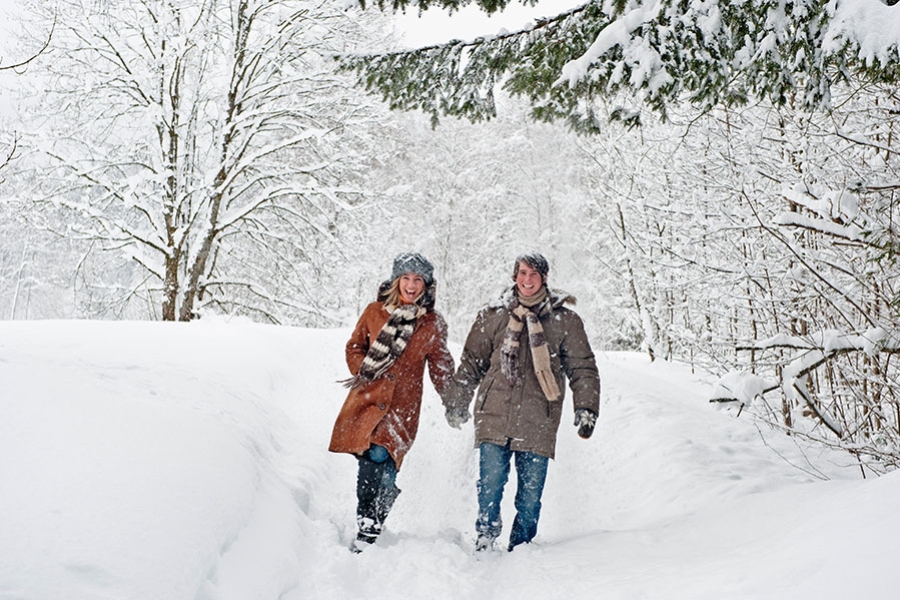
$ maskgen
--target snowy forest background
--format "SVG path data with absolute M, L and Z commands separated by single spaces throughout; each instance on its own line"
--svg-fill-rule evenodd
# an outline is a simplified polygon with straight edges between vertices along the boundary
M 439 305 L 455 341 L 462 341 L 477 309 L 509 283 L 513 257 L 524 249 L 538 249 L 551 259 L 551 283 L 575 295 L 596 349 L 642 350 L 658 360 L 684 361 L 723 376 L 718 395 L 777 429 L 845 450 L 857 458 L 863 473 L 881 473 L 900 465 L 898 230 L 900 101 L 894 77 L 851 75 L 834 81 L 827 110 L 809 110 L 799 96 L 778 104 L 762 99 L 700 111 L 688 103 L 667 105 L 664 118 L 626 89 L 595 99 L 592 110 L 603 116 L 601 133 L 581 136 L 560 123 L 534 122 L 527 100 L 501 95 L 497 117 L 479 124 L 445 117 L 435 129 L 425 114 L 393 111 L 335 67 L 334 54 L 381 52 L 401 45 L 386 14 L 350 3 L 297 0 L 146 0 L 124 3 L 95 0 L 63 0 L 50 4 L 24 0 L 28 17 L 19 23 L 21 38 L 4 46 L 0 86 L 13 103 L 0 128 L 0 315 L 4 319 L 188 320 L 218 313 L 285 325 L 332 328 L 353 323 L 400 250 L 416 249 L 433 260 L 439 282 Z

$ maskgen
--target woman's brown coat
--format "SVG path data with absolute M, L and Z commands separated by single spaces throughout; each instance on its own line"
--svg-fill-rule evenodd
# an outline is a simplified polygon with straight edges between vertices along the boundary
M 447 347 L 447 327 L 442 317 L 431 310 L 419 318 L 406 348 L 383 376 L 366 385 L 350 390 L 335 423 L 329 448 L 332 452 L 360 454 L 366 451 L 372 443 L 386 448 L 399 469 L 404 457 L 414 442 L 418 430 L 425 365 L 427 361 L 432 383 L 439 394 L 443 393 L 454 371 L 454 362 Z M 347 364 L 352 374 L 357 374 L 370 346 L 390 316 L 382 302 L 372 302 L 363 312 L 345 348 Z

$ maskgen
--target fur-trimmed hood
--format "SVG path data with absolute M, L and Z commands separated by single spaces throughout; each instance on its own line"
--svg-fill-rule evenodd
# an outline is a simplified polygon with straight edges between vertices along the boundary
M 577 301 L 575 297 L 561 290 L 551 288 L 547 285 L 547 292 L 550 299 L 551 309 L 557 309 L 567 304 L 574 306 Z M 516 286 L 514 285 L 505 290 L 495 301 L 491 302 L 488 306 L 492 308 L 512 308 L 513 301 L 516 297 Z

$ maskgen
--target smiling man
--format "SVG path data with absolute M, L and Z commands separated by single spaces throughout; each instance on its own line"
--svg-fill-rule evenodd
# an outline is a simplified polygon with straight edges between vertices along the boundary
M 477 487 L 479 508 L 476 523 L 476 551 L 492 548 L 502 529 L 500 505 L 513 461 L 516 469 L 518 484 L 515 505 L 517 513 L 511 530 L 508 551 L 536 536 L 549 459 L 554 458 L 557 433 L 561 419 L 565 379 L 569 380 L 579 435 L 586 439 L 592 435 L 599 408 L 600 381 L 594 357 L 580 317 L 564 305 L 576 302 L 570 295 L 546 287 L 549 268 L 546 258 L 537 252 L 517 256 L 513 273 L 514 284 L 499 300 L 480 311 L 465 343 L 460 366 L 444 399 L 447 419 L 451 426 L 458 427 L 469 419 L 469 408 L 475 388 L 479 390 L 474 406 L 475 442 L 480 454 L 480 472 Z

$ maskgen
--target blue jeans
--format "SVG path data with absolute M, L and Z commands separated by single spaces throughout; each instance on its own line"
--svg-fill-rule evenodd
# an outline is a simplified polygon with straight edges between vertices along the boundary
M 363 455 L 359 457 L 357 485 L 357 520 L 361 533 L 372 538 L 380 533 L 384 522 L 393 505 L 400 491 L 396 486 L 397 469 L 394 461 L 384 447 L 373 444 Z
M 509 549 L 523 543 L 528 543 L 535 537 L 541 509 L 541 498 L 545 482 L 549 458 L 530 452 L 510 450 L 509 443 L 504 446 L 483 442 L 479 447 L 480 451 L 480 476 L 477 486 L 479 509 L 476 525 L 477 535 L 492 538 L 498 537 L 502 528 L 501 512 L 500 507 L 504 489 L 509 477 L 511 458 L 514 457 L 518 483 L 515 505 L 517 511 L 510 536 Z

